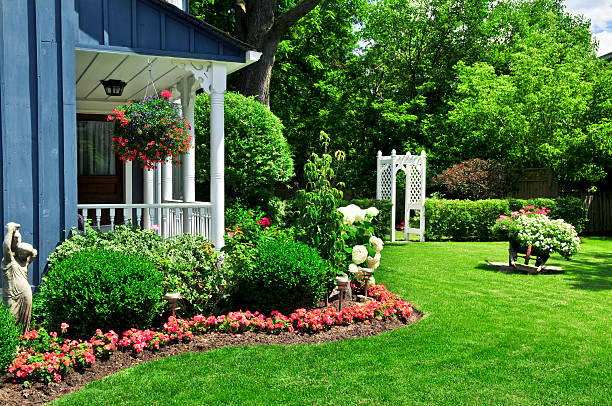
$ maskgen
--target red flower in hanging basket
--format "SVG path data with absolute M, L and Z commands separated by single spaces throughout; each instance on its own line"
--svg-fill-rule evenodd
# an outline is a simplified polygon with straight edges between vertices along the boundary
M 115 128 L 112 132 L 112 148 L 122 161 L 137 161 L 143 168 L 154 169 L 168 158 L 172 158 L 189 152 L 191 137 L 188 131 L 190 127 L 181 115 L 178 106 L 168 100 L 172 93 L 166 90 L 162 92 L 163 98 L 147 97 L 113 108 L 113 114 L 108 116 L 107 121 L 115 121 Z M 177 166 L 178 161 L 174 161 Z

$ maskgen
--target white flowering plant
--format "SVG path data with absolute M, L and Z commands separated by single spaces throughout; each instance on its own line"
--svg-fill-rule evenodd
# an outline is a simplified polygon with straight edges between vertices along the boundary
M 384 246 L 384 241 L 374 235 L 374 228 L 371 223 L 380 212 L 374 207 L 370 207 L 366 209 L 362 209 L 356 205 L 353 204 L 337 209 L 343 216 L 343 229 L 341 234 L 345 244 L 346 259 L 349 264 L 349 273 L 356 277 L 362 268 L 373 270 L 377 269 L 380 263 L 381 255 L 380 253 Z
M 493 231 L 502 231 L 513 245 L 523 252 L 528 246 L 532 246 L 532 252 L 537 255 L 549 255 L 555 252 L 567 259 L 579 251 L 581 241 L 574 227 L 562 219 L 551 220 L 547 215 L 550 210 L 543 208 L 536 208 L 532 206 L 526 206 L 525 208 L 508 216 L 501 216 L 493 227 Z

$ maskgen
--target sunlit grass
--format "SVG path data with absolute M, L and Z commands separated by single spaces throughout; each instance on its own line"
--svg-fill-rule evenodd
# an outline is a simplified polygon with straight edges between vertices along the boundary
M 156 405 L 293 404 L 298 405 L 509 404 L 612 405 L 612 239 L 587 238 L 581 253 L 569 262 L 554 256 L 548 263 L 562 266 L 565 272 L 545 275 L 507 274 L 496 272 L 485 265 L 486 260 L 501 261 L 507 259 L 507 245 L 503 243 L 415 243 L 387 246 L 383 252 L 383 264 L 376 273 L 377 279 L 427 313 L 427 317 L 414 325 L 373 337 L 327 344 L 228 348 L 197 354 L 187 354 L 141 365 L 93 383 L 76 393 L 58 400 L 56 405 Z

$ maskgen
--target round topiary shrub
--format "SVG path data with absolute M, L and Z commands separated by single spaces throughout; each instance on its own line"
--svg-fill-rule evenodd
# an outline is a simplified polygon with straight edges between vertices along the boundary
M 234 200 L 239 199 L 249 207 L 260 207 L 269 215 L 275 215 L 268 202 L 273 195 L 276 186 L 293 178 L 293 161 L 288 143 L 283 134 L 283 126 L 280 120 L 266 107 L 251 97 L 246 97 L 237 93 L 227 92 L 225 98 L 225 172 L 226 192 L 229 198 Z M 204 93 L 197 97 L 195 108 L 196 156 L 197 181 L 201 186 L 197 190 L 205 191 L 210 182 L 210 97 Z M 205 201 L 209 201 L 207 196 L 198 196 Z
M 41 286 L 41 300 L 46 309 L 48 327 L 55 330 L 63 322 L 70 324 L 70 333 L 82 337 L 89 337 L 98 328 L 104 331 L 112 329 L 120 333 L 132 327 L 141 328 L 149 327 L 152 320 L 159 312 L 163 306 L 162 274 L 151 261 L 143 257 L 95 248 L 90 248 L 77 252 L 51 267 Z
M 0 302 L 0 375 L 4 374 L 8 365 L 9 365 L 14 358 L 17 346 L 19 342 L 19 330 L 15 323 L 15 319 L 4 305 Z
M 289 313 L 298 308 L 313 306 L 324 296 L 326 283 L 330 278 L 330 265 L 318 255 L 317 250 L 297 241 L 272 239 L 259 244 L 253 266 L 243 268 L 237 276 L 238 290 L 238 296 L 243 304 L 265 313 L 277 310 L 284 313 Z

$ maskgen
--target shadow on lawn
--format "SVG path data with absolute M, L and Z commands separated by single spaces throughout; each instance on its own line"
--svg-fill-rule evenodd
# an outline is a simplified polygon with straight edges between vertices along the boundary
M 580 289 L 597 291 L 608 290 L 612 290 L 612 253 L 599 253 L 593 257 L 601 260 L 594 261 L 587 258 L 582 259 L 578 253 L 568 264 L 568 270 L 571 277 L 566 279 L 570 282 L 570 287 L 574 289 Z
M 488 263 L 480 263 L 474 268 L 492 272 L 508 274 L 516 274 L 531 275 L 527 272 L 512 269 L 509 267 L 505 267 L 501 268 L 493 265 L 489 265 Z M 564 274 L 566 270 L 544 270 L 538 275 L 551 275 Z M 488 260 L 484 262 L 489 262 Z M 534 263 L 533 261 L 530 263 Z

